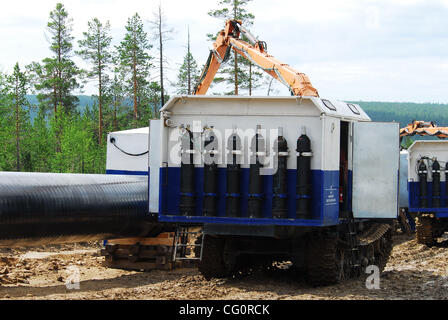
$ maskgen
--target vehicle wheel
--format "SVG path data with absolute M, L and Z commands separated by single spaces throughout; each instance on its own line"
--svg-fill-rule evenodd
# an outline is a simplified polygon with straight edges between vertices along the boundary
M 220 278 L 228 276 L 228 271 L 225 265 L 223 255 L 224 250 L 225 240 L 207 235 L 206 234 L 203 242 L 202 259 L 199 263 L 198 268 L 199 272 L 208 280 L 215 278 Z M 198 258 L 200 255 L 200 247 L 196 247 L 195 253 Z M 201 244 L 203 235 L 196 240 L 196 244 Z
M 337 238 L 324 238 L 320 239 L 311 239 L 308 244 L 306 258 L 306 266 L 307 280 L 313 285 L 329 285 L 338 283 L 350 276 L 350 269 L 345 249 L 338 244 Z
M 388 261 L 393 248 L 392 243 L 392 230 L 388 230 L 377 242 L 377 249 L 375 253 L 375 260 L 380 272 L 382 272 L 385 268 Z
M 421 216 L 417 218 L 416 225 L 416 238 L 418 243 L 423 244 L 428 246 L 432 246 L 436 243 L 435 236 L 433 230 L 433 222 L 431 218 L 427 217 L 421 217 Z

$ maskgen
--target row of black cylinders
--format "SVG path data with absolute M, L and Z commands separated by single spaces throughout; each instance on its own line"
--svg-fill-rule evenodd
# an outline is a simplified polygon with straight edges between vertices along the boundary
M 419 187 L 419 207 L 425 208 L 428 207 L 428 168 L 423 159 L 420 159 L 418 165 Z M 435 159 L 432 163 L 431 167 L 432 171 L 432 203 L 431 207 L 436 208 L 441 207 L 441 183 L 440 174 L 441 170 L 439 162 Z M 448 162 L 445 168 L 446 172 L 448 172 Z M 448 197 L 448 184 L 446 190 Z
M 311 147 L 311 142 L 304 129 L 297 141 L 297 150 L 296 208 L 295 217 L 290 217 L 288 213 L 288 174 L 287 169 L 288 147 L 287 143 L 280 128 L 278 137 L 275 142 L 275 149 L 277 153 L 277 169 L 273 177 L 272 217 L 279 219 L 295 218 L 300 219 L 312 219 L 311 204 L 312 184 L 311 161 L 312 154 Z M 182 141 L 180 184 L 180 216 L 196 216 L 195 174 L 193 143 L 193 133 L 187 128 L 181 137 Z M 242 169 L 238 158 L 241 154 L 241 142 L 238 134 L 233 134 L 230 138 L 230 155 L 226 170 L 226 217 L 241 217 L 241 183 Z M 252 142 L 253 158 L 249 170 L 249 184 L 247 209 L 249 218 L 262 218 L 264 201 L 264 176 L 260 174 L 263 165 L 259 158 L 263 156 L 263 152 L 259 152 L 263 138 L 257 126 L 257 132 Z M 218 165 L 213 161 L 207 161 L 204 165 L 202 216 L 214 217 L 218 215 L 217 205 L 218 201 Z M 205 137 L 204 146 L 206 147 L 214 141 L 215 137 L 210 129 Z M 214 155 L 211 151 L 209 156 L 213 159 Z

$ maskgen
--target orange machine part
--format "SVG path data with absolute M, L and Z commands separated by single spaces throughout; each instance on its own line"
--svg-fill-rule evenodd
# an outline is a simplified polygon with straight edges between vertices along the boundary
M 435 123 L 433 122 L 418 121 L 414 121 L 404 128 L 400 129 L 400 138 L 407 136 L 419 135 L 422 136 L 435 136 L 441 139 L 448 137 L 448 127 L 437 127 Z
M 318 91 L 312 85 L 308 76 L 297 71 L 288 65 L 283 63 L 267 53 L 263 45 L 258 42 L 254 44 L 250 44 L 240 39 L 240 31 L 237 25 L 241 25 L 241 21 L 230 20 L 226 22 L 226 28 L 219 33 L 201 76 L 199 83 L 195 89 L 195 95 L 204 95 L 208 90 L 220 66 L 228 55 L 231 48 L 245 58 L 290 88 L 290 91 L 296 96 L 310 96 L 319 97 Z

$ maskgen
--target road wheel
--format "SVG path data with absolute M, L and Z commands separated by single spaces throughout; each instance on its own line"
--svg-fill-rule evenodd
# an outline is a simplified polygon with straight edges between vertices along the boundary
M 383 272 L 386 266 L 390 256 L 393 248 L 392 243 L 392 230 L 390 229 L 379 239 L 377 241 L 377 249 L 375 253 L 375 257 L 376 263 L 379 268 L 380 272 Z
M 350 276 L 350 269 L 345 248 L 339 246 L 336 238 L 323 238 L 321 239 L 310 239 L 307 247 L 306 264 L 307 280 L 313 285 L 329 285 L 338 283 Z
M 202 259 L 198 265 L 198 269 L 201 274 L 208 280 L 215 278 L 220 278 L 228 276 L 228 271 L 225 265 L 223 256 L 224 250 L 225 240 L 207 235 L 206 234 L 203 242 Z M 196 243 L 202 243 L 202 236 L 196 240 Z M 199 257 L 200 255 L 200 247 L 196 247 L 199 248 L 195 253 Z
M 416 224 L 416 234 L 417 242 L 428 246 L 432 246 L 436 243 L 435 236 L 433 230 L 433 223 L 432 218 L 419 216 L 417 219 Z

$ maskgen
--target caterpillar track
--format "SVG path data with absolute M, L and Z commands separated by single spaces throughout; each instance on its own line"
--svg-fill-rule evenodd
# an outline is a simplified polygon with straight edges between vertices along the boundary
M 219 278 L 227 276 L 230 273 L 226 267 L 223 255 L 225 240 L 220 238 L 213 237 L 208 235 L 203 235 L 196 240 L 196 244 L 200 244 L 202 241 L 202 237 L 206 236 L 203 242 L 204 246 L 202 254 L 202 259 L 198 265 L 198 269 L 201 274 L 208 280 L 212 278 Z M 199 247 L 195 247 L 195 253 L 196 257 L 200 256 L 200 251 Z
M 299 270 L 304 270 L 308 281 L 314 285 L 328 285 L 338 283 L 347 279 L 359 277 L 368 265 L 375 265 L 379 268 L 380 272 L 384 270 L 392 249 L 392 230 L 389 224 L 374 223 L 364 227 L 362 231 L 358 233 L 355 224 L 348 225 L 347 229 L 335 230 L 326 234 L 311 235 L 308 239 L 305 251 L 304 268 Z M 225 253 L 226 239 L 206 235 L 202 257 L 202 261 L 198 265 L 199 271 L 206 279 L 226 277 L 237 271 L 233 269 L 234 264 L 230 263 L 228 253 Z M 199 237 L 197 241 L 202 241 Z
M 416 220 L 416 238 L 418 243 L 430 246 L 434 244 L 434 239 L 432 227 L 432 222 L 430 218 L 426 217 L 418 217 Z
M 359 234 L 350 230 L 347 232 L 340 231 L 338 235 L 328 236 L 316 240 L 314 239 L 308 244 L 307 265 L 307 278 L 310 283 L 314 285 L 328 285 L 338 283 L 347 279 L 359 277 L 368 265 L 375 265 L 379 268 L 380 272 L 384 270 L 390 255 L 392 248 L 392 231 L 390 225 L 386 224 L 372 224 L 366 228 Z M 349 242 L 349 232 L 352 232 L 353 239 Z
M 442 222 L 441 223 L 441 219 L 434 218 L 429 215 L 425 214 L 421 214 L 416 220 L 416 238 L 418 243 L 423 244 L 428 246 L 432 246 L 437 244 L 437 238 L 441 236 L 447 228 L 447 224 Z

